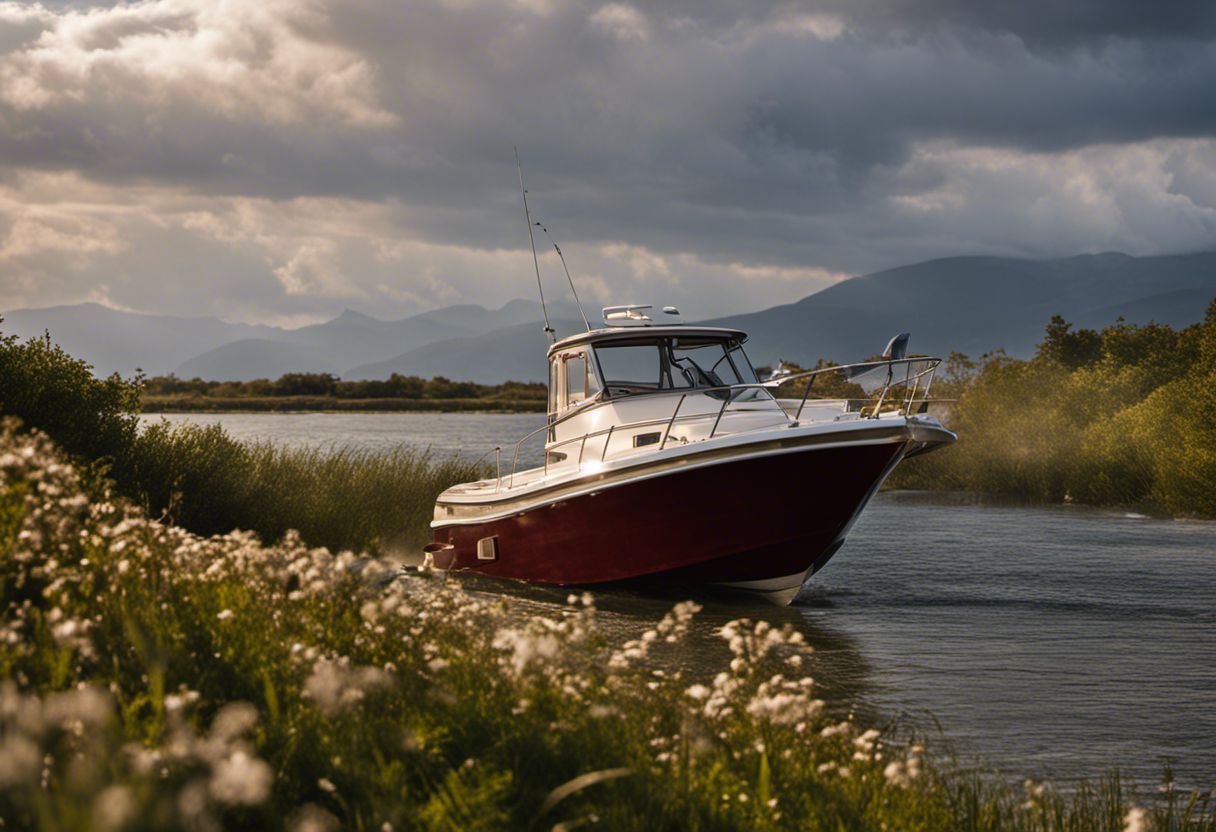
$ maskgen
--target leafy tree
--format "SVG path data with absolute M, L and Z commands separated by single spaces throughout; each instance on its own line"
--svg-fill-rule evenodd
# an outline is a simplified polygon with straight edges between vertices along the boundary
M 22 342 L 14 335 L 0 336 L 0 412 L 19 417 L 25 425 L 42 429 L 71 454 L 95 459 L 120 455 L 137 434 L 142 374 L 128 381 L 117 374 L 101 379 L 95 378 L 91 364 L 73 358 L 52 342 L 49 334 Z
M 1096 363 L 1102 356 L 1102 337 L 1096 332 L 1089 329 L 1081 329 L 1071 332 L 1072 325 L 1059 315 L 1053 315 L 1046 329 L 1046 338 L 1038 347 L 1038 354 L 1047 360 L 1054 361 L 1069 369 L 1074 369 Z
M 280 396 L 326 396 L 334 394 L 338 378 L 328 373 L 288 373 L 280 377 L 273 385 L 273 394 Z

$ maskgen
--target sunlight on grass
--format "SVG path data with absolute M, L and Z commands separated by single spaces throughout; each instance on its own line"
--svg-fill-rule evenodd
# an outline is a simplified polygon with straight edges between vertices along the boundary
M 473 595 L 429 572 L 407 578 L 383 561 L 307 545 L 293 532 L 271 546 L 245 532 L 204 538 L 156 521 L 79 475 L 40 433 L 16 433 L 11 420 L 0 431 L 0 734 L 0 816 L 7 827 L 45 829 L 291 828 L 296 829 L 567 829 L 593 824 L 605 829 L 1216 830 L 1206 798 L 1166 792 L 1141 803 L 1113 776 L 1065 795 L 1041 784 L 1004 785 L 938 762 L 917 740 L 829 715 L 802 669 L 811 650 L 796 631 L 746 619 L 729 623 L 719 632 L 730 653 L 725 666 L 695 679 L 675 669 L 698 604 L 683 602 L 638 638 L 618 645 L 600 635 L 593 596 L 571 595 L 565 608 L 529 616 L 497 596 Z

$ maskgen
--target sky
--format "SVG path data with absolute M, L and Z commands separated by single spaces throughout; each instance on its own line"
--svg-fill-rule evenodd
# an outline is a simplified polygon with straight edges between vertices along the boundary
M 0 3 L 0 309 L 92 301 L 127 310 L 294 325 L 330 318 L 347 308 L 390 319 L 457 302 L 494 306 L 536 291 L 512 148 L 519 149 L 538 235 L 542 274 L 549 297 L 563 297 L 564 277 L 551 245 L 558 241 L 587 305 L 638 302 L 673 303 L 692 319 L 792 302 L 849 276 L 936 257 L 969 254 L 1048 257 L 1115 250 L 1142 255 L 1216 249 L 1216 4 L 1198 0 L 811 0 L 649 0 L 637 3 L 560 0 L 148 0 L 120 5 Z

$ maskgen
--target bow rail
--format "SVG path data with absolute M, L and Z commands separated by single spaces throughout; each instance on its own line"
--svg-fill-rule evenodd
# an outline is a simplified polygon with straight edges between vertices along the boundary
M 798 425 L 808 401 L 844 401 L 847 408 L 857 404 L 860 419 L 877 419 L 885 415 L 907 416 L 930 402 L 929 393 L 934 374 L 941 362 L 940 358 L 914 357 L 863 362 L 811 369 L 768 381 L 678 390 L 666 390 L 633 394 L 627 397 L 609 398 L 601 391 L 574 410 L 528 433 L 516 443 L 509 474 L 504 478 L 501 463 L 501 448 L 491 449 L 498 453 L 496 493 L 507 479 L 506 488 L 512 487 L 522 449 L 526 443 L 541 432 L 552 433 L 557 426 L 598 407 L 623 399 L 640 399 L 675 398 L 676 402 L 670 416 L 615 424 L 546 446 L 543 468 L 547 476 L 551 456 L 560 448 L 578 444 L 579 450 L 576 464 L 582 466 L 588 440 L 606 436 L 598 462 L 606 461 L 612 436 L 615 432 L 648 427 L 664 426 L 658 450 L 664 449 L 677 422 L 713 417 L 714 421 L 708 435 L 702 441 L 714 438 L 724 416 L 732 404 L 737 403 L 746 391 L 761 390 L 780 408 L 791 428 Z M 840 398 L 810 399 L 816 378 L 835 373 L 845 382 L 858 385 L 870 396 L 864 399 Z M 689 395 L 701 395 L 723 394 L 721 406 L 714 411 L 695 413 L 680 413 Z M 772 392 L 802 378 L 808 381 L 792 415 L 793 399 L 780 399 Z M 894 396 L 894 390 L 903 387 L 902 395 Z

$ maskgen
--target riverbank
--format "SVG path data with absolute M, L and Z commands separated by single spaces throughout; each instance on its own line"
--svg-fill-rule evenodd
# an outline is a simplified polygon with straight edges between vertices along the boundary
M 155 521 L 75 471 L 43 437 L 16 434 L 10 421 L 0 434 L 0 668 L 10 681 L 0 691 L 6 769 L 0 784 L 0 817 L 19 828 L 299 828 L 453 829 L 570 828 L 597 822 L 614 829 L 1118 830 L 1124 827 L 1213 832 L 1208 804 L 1171 791 L 1139 798 L 1115 776 L 1062 793 L 1044 784 L 1012 785 L 961 770 L 910 735 L 846 718 L 825 707 L 807 670 L 814 656 L 797 631 L 745 619 L 721 626 L 722 666 L 685 669 L 680 651 L 700 607 L 683 602 L 639 636 L 620 641 L 599 631 L 595 598 L 582 593 L 547 615 L 511 610 L 511 598 L 486 598 L 424 573 L 408 578 L 374 559 L 309 547 L 295 534 L 267 547 L 241 532 L 206 539 Z
M 213 396 L 151 395 L 143 394 L 140 399 L 140 410 L 145 413 L 317 412 L 463 412 L 518 413 L 545 412 L 546 402 L 542 399 L 467 398 L 344 398 L 333 396 L 243 396 L 231 397 Z

